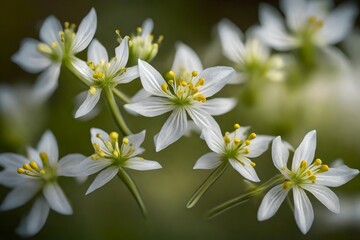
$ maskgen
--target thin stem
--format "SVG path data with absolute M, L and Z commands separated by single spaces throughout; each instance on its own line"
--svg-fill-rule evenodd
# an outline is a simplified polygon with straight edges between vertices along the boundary
M 130 103 L 131 100 L 130 99 L 126 94 L 119 90 L 115 88 L 113 88 L 113 90 L 112 90 L 114 95 L 124 102 L 126 103 Z
M 128 127 L 125 122 L 123 117 L 120 112 L 115 100 L 112 89 L 109 87 L 105 87 L 104 90 L 105 90 L 106 98 L 116 123 L 124 135 L 127 136 L 132 134 L 131 130 Z
M 192 196 L 188 203 L 186 204 L 187 208 L 191 208 L 196 205 L 196 204 L 200 199 L 202 196 L 224 172 L 228 165 L 228 161 L 224 161 L 221 165 L 214 170 L 209 176 L 200 186 Z
M 283 181 L 284 181 L 284 177 L 281 175 L 276 175 L 276 176 L 268 180 L 268 181 L 251 191 L 238 197 L 232 199 L 213 208 L 209 211 L 207 213 L 205 218 L 210 219 L 232 208 L 233 207 L 243 203 L 247 201 L 251 198 L 256 196 L 266 190 Z
M 128 175 L 124 169 L 120 167 L 119 169 L 118 176 L 124 183 L 130 191 L 135 199 L 141 210 L 144 217 L 146 217 L 147 213 L 145 205 L 142 199 L 139 191 L 136 185 L 130 176 L 131 175 Z

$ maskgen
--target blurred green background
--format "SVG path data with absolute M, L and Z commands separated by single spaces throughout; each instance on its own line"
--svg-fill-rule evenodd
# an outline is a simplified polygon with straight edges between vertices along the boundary
M 204 170 L 191 170 L 196 160 L 209 150 L 204 141 L 194 134 L 189 138 L 185 137 L 159 153 L 155 152 L 152 137 L 159 131 L 167 116 L 148 118 L 124 114 L 129 126 L 135 132 L 147 129 L 144 158 L 159 161 L 163 169 L 149 172 L 129 171 L 140 189 L 149 213 L 148 218 L 144 219 L 134 200 L 122 182 L 117 178 L 88 196 L 84 195 L 94 175 L 81 186 L 71 179 L 59 180 L 74 209 L 74 216 L 64 216 L 51 211 L 45 226 L 33 239 L 249 239 L 356 239 L 360 234 L 359 198 L 360 192 L 360 181 L 359 177 L 339 189 L 333 189 L 341 199 L 348 199 L 351 203 L 343 202 L 344 206 L 354 204 L 357 218 L 349 224 L 333 226 L 323 220 L 334 217 L 317 200 L 311 197 L 315 211 L 315 222 L 305 237 L 297 227 L 291 210 L 285 202 L 274 217 L 264 222 L 257 222 L 256 215 L 261 199 L 255 199 L 237 207 L 212 220 L 205 220 L 203 216 L 207 210 L 229 199 L 242 194 L 246 189 L 243 178 L 230 167 L 193 209 L 186 209 L 185 205 L 195 190 L 211 172 Z M 266 2 L 278 7 L 278 1 L 185 0 L 179 1 L 151 0 L 74 1 L 15 0 L 0 2 L 0 25 L 1 33 L 0 44 L 1 60 L 0 84 L 15 85 L 19 83 L 34 83 L 36 76 L 27 73 L 10 61 L 10 56 L 18 50 L 21 40 L 27 37 L 38 38 L 39 29 L 43 20 L 53 13 L 61 22 L 68 21 L 78 24 L 91 8 L 95 7 L 98 18 L 98 25 L 95 37 L 103 43 L 111 56 L 117 43 L 114 29 L 120 29 L 122 34 L 131 34 L 148 16 L 154 20 L 154 36 L 165 35 L 158 55 L 151 64 L 164 74 L 171 66 L 175 51 L 175 41 L 181 41 L 193 48 L 204 62 L 205 67 L 220 63 L 229 64 L 223 58 L 218 62 L 219 47 L 214 41 L 213 26 L 224 17 L 229 18 L 244 31 L 251 26 L 258 23 L 258 7 L 260 2 Z M 239 104 L 232 112 L 216 118 L 223 131 L 231 130 L 234 123 L 252 126 L 252 130 L 259 134 L 281 135 L 296 148 L 308 130 L 317 129 L 318 136 L 316 156 L 328 164 L 341 157 L 349 167 L 360 169 L 360 149 L 359 102 L 351 98 L 341 102 L 334 97 L 340 90 L 327 82 L 332 80 L 327 75 L 312 86 L 308 81 L 296 89 L 287 89 L 280 84 L 269 84 L 261 91 L 262 99 L 255 107 L 241 103 L 241 86 L 226 86 L 219 95 L 239 98 Z M 73 119 L 75 96 L 85 89 L 67 70 L 63 69 L 57 90 L 41 109 L 27 109 L 22 127 L 7 119 L 6 113 L 0 117 L 0 152 L 15 152 L 24 154 L 26 145 L 35 146 L 45 129 L 51 129 L 57 138 L 61 156 L 71 153 L 81 153 L 88 156 L 93 153 L 89 131 L 92 126 L 109 131 L 117 130 L 105 103 L 101 101 L 101 114 L 87 122 Z M 0 213 L 0 239 L 17 239 L 14 229 L 18 226 L 22 215 L 30 209 L 31 203 L 20 208 Z M 278 173 L 272 163 L 270 150 L 256 160 L 258 175 L 263 182 Z M 119 87 L 131 95 L 141 87 L 138 80 L 130 84 Z M 8 189 L 0 186 L 0 201 L 7 195 Z M 344 89 L 343 96 L 350 95 Z M 85 59 L 84 52 L 78 55 Z

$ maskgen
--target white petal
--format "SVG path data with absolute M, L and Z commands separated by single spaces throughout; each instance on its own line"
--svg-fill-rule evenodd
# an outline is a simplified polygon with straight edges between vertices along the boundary
M 78 73 L 90 84 L 94 82 L 93 73 L 93 72 L 89 67 L 86 62 L 78 58 L 74 57 L 73 57 L 71 61 L 72 66 L 73 66 Z
M 8 153 L 3 153 L 1 154 L 0 155 L 0 166 L 1 166 L 6 169 L 13 170 L 15 170 L 20 167 L 25 163 L 28 162 L 28 159 L 18 154 Z
M 214 98 L 216 99 L 211 99 L 206 101 L 205 103 L 201 105 L 201 108 L 211 115 L 214 116 L 216 116 L 224 114 L 230 111 L 236 106 L 237 100 L 233 98 Z
M 159 72 L 149 64 L 146 62 L 139 59 L 138 62 L 140 78 L 142 84 L 145 90 L 150 93 L 154 95 L 161 96 L 165 96 L 165 94 L 161 87 L 162 84 L 166 83 L 165 81 Z
M 117 166 L 111 166 L 102 171 L 97 175 L 95 179 L 87 190 L 86 195 L 101 187 L 107 183 L 117 174 L 119 169 L 118 168 Z
M 82 20 L 79 26 L 78 30 L 76 34 L 76 38 L 72 49 L 74 53 L 76 53 L 80 52 L 86 48 L 92 40 L 96 30 L 97 24 L 97 18 L 96 13 L 94 8 L 92 8 L 85 18 Z
M 20 224 L 18 228 L 16 230 L 17 233 L 23 237 L 29 237 L 34 235 L 39 232 L 44 225 L 48 216 L 50 208 L 48 204 L 44 198 L 42 197 L 38 197 L 33 205 L 33 206 L 28 214 L 22 219 Z
M 187 128 L 187 116 L 185 110 L 182 108 L 175 108 L 163 126 L 158 135 L 155 141 L 156 149 L 157 152 L 165 148 L 176 141 L 182 136 L 183 136 Z
M 307 2 L 308 1 L 302 0 L 281 0 L 280 3 L 280 7 L 285 14 L 287 22 L 288 27 L 293 31 L 295 32 L 299 30 L 303 27 L 304 21 L 304 19 L 308 17 L 306 14 Z
M 282 17 L 279 12 L 275 8 L 268 4 L 262 3 L 261 2 L 259 9 L 259 18 L 260 22 L 262 25 L 266 25 L 267 28 L 273 29 L 277 29 L 283 31 L 284 31 L 285 27 L 284 26 L 284 22 Z
M 41 138 L 37 147 L 38 152 L 44 152 L 48 155 L 49 161 L 49 162 L 51 165 L 55 165 L 57 163 L 59 155 L 58 145 L 55 137 L 51 131 L 49 130 L 47 130 L 43 135 Z
M 316 177 L 316 183 L 319 184 L 331 187 L 337 187 L 342 185 L 346 183 L 352 179 L 357 175 L 359 174 L 359 170 L 350 168 L 345 165 L 344 165 L 334 168 L 329 168 L 329 170 L 325 172 L 317 174 Z
M 140 147 L 140 146 L 143 142 L 145 138 L 146 132 L 146 130 L 144 130 L 136 134 L 134 134 L 127 136 L 126 137 L 132 145 L 132 147 L 136 149 L 136 148 Z
M 97 105 L 95 105 L 95 106 L 92 110 L 92 111 L 85 115 L 81 117 L 80 117 L 76 119 L 85 122 L 90 120 L 98 116 L 101 111 L 101 106 Z M 77 110 L 85 100 L 87 96 L 88 92 L 88 90 L 84 91 L 80 92 L 82 93 L 77 94 L 74 100 L 74 107 L 73 114 L 75 117 L 75 114 Z
M 340 207 L 339 200 L 335 193 L 325 186 L 320 185 L 316 184 L 302 184 L 301 187 L 306 190 L 310 192 L 324 205 L 331 211 L 335 213 L 339 213 L 340 211 Z
M 98 88 L 96 88 L 96 92 L 94 94 L 89 91 L 87 96 L 85 100 L 76 112 L 75 117 L 76 118 L 83 116 L 90 112 L 95 106 L 99 100 L 100 98 L 102 89 Z
M 45 197 L 50 206 L 50 208 L 57 212 L 65 215 L 69 215 L 73 212 L 71 207 L 67 199 L 59 185 L 55 182 L 56 183 L 52 183 L 46 184 L 43 190 L 44 197 Z
M 136 157 L 130 159 L 125 162 L 124 167 L 136 170 L 144 171 L 145 170 L 151 170 L 158 169 L 162 168 L 160 164 L 156 161 L 145 160 L 142 158 Z
M 81 172 L 83 176 L 86 176 L 91 175 L 102 170 L 103 168 L 107 167 L 113 163 L 109 160 L 104 159 L 92 160 L 91 157 L 88 157 L 81 162 L 79 168 L 83 170 Z
M 296 150 L 294 154 L 292 165 L 292 171 L 296 171 L 299 167 L 302 160 L 306 161 L 308 165 L 310 165 L 314 159 L 315 152 L 316 146 L 316 131 L 314 130 L 306 134 L 306 135 L 303 140 L 299 146 Z
M 203 69 L 201 62 L 197 54 L 187 45 L 183 43 L 180 42 L 176 44 L 176 51 L 175 56 L 172 67 L 170 68 L 176 73 L 180 73 L 184 71 L 193 72 L 191 71 L 196 71 L 201 72 Z
M 213 117 L 208 113 L 201 108 L 203 106 L 199 105 L 197 106 L 193 105 L 193 106 L 186 108 L 187 112 L 188 113 L 190 117 L 200 129 L 211 128 L 212 126 L 216 126 L 217 124 Z
M 298 47 L 299 46 L 299 42 L 295 37 L 291 36 L 287 33 L 286 32 L 279 29 L 275 29 L 265 26 L 263 26 L 258 28 L 254 28 L 254 33 L 265 43 L 277 50 L 281 51 L 285 51 L 293 49 Z
M 290 188 L 285 189 L 283 188 L 283 184 L 281 184 L 274 187 L 269 191 L 267 193 L 264 197 L 262 201 L 258 211 L 257 218 L 259 221 L 263 221 L 268 219 L 272 217 L 277 211 L 283 202 L 288 193 L 290 189 Z
M 212 125 L 210 128 L 204 129 L 203 128 L 202 134 L 209 148 L 214 152 L 220 154 L 222 154 L 224 149 L 224 141 L 219 125 L 215 122 L 217 124 Z
M 7 210 L 15 208 L 21 206 L 31 199 L 39 190 L 41 187 L 41 182 L 39 181 L 33 180 L 29 180 L 23 184 L 18 186 L 15 188 L 9 193 L 7 195 L 3 201 L 0 207 L 0 210 Z
M 251 140 L 251 144 L 247 147 L 249 148 L 250 152 L 247 156 L 253 158 L 253 157 L 257 157 L 264 153 L 269 147 L 270 142 L 272 141 L 274 137 L 270 136 L 260 135 L 258 135 L 255 139 Z
M 122 74 L 114 78 L 114 82 L 121 84 L 128 83 L 138 78 L 139 78 L 139 69 L 137 65 L 135 66 L 133 66 L 125 69 L 127 70 Z
M 294 188 L 293 186 L 294 207 L 294 213 L 296 222 L 299 228 L 303 234 L 306 234 L 309 230 L 313 222 L 314 218 L 314 214 L 312 206 L 310 201 L 305 193 L 302 189 L 295 186 Z
M 169 100 L 170 99 L 155 96 L 153 97 L 149 97 L 145 99 L 135 103 L 132 103 L 124 105 L 125 109 L 130 113 L 134 112 L 143 116 L 150 117 L 158 116 L 170 111 L 171 111 L 175 108 L 174 107 Z
M 238 161 L 234 159 L 229 159 L 229 161 L 233 168 L 237 171 L 245 178 L 251 181 L 255 182 L 259 182 L 260 180 L 257 175 L 254 169 L 251 165 L 246 163 L 244 164 L 243 164 Z
M 129 56 L 129 51 L 128 40 L 129 39 L 125 38 L 121 41 L 121 44 L 115 49 L 116 57 L 116 68 L 120 70 L 121 69 L 125 67 L 127 63 Z
M 95 64 L 100 64 L 100 62 L 108 62 L 108 54 L 105 48 L 97 39 L 93 39 L 90 45 L 89 44 L 88 54 L 87 58 Z
M 213 152 L 209 152 L 200 157 L 195 164 L 193 168 L 194 169 L 213 169 L 217 167 L 222 163 L 221 159 L 221 155 L 218 154 Z
M 43 165 L 42 161 L 40 157 L 40 153 L 35 149 L 30 147 L 27 147 L 27 153 L 28 159 L 30 159 L 36 162 L 41 169 L 43 166 Z
M 208 68 L 201 72 L 193 81 L 196 85 L 197 81 L 201 78 L 205 78 L 205 83 L 203 86 L 199 87 L 199 91 L 207 97 L 209 97 L 213 95 L 222 89 L 232 77 L 235 72 L 233 68 L 229 67 L 225 67 L 217 66 L 218 67 L 214 67 Z
M 61 25 L 59 21 L 56 17 L 52 16 L 50 16 L 46 18 L 40 30 L 40 38 L 41 40 L 49 45 L 50 45 L 54 42 L 58 43 L 60 40 L 59 32 L 60 32 L 63 30 Z
M 82 161 L 86 158 L 84 155 L 80 154 L 69 154 L 59 160 L 57 171 L 58 176 L 65 176 L 74 177 L 82 175 L 82 170 L 83 169 L 79 168 L 81 161 Z
M 347 2 L 340 5 L 330 13 L 327 17 L 324 22 L 324 27 L 320 29 L 320 33 L 322 34 L 325 41 L 329 44 L 335 44 L 339 42 L 345 38 L 350 32 L 354 26 L 354 22 L 358 14 L 358 7 L 352 2 Z
M 10 188 L 14 188 L 23 184 L 28 181 L 28 178 L 26 176 L 20 175 L 18 174 L 16 170 L 18 168 L 13 168 L 12 170 L 4 170 L 0 172 L 0 184 L 6 187 Z M 21 167 L 23 165 L 19 165 L 18 167 L 20 166 Z
M 143 38 L 151 34 L 151 31 L 152 33 L 154 23 L 153 23 L 152 19 L 149 18 L 145 20 L 142 25 L 142 32 L 141 37 L 143 37 Z
M 37 49 L 38 45 L 40 42 L 36 40 L 27 38 L 21 42 L 20 50 L 11 57 L 12 61 L 19 65 L 21 68 L 28 72 L 33 73 L 37 73 L 41 71 L 42 71 L 49 66 L 52 62 L 49 58 L 41 54 Z
M 40 74 L 36 82 L 32 92 L 34 99 L 45 100 L 55 91 L 58 85 L 58 80 L 60 72 L 61 67 L 61 63 L 56 63 L 47 68 L 45 71 Z
M 141 89 L 132 97 L 131 102 L 132 103 L 138 102 L 143 100 L 151 96 L 151 94 L 146 91 L 146 90 L 142 88 L 143 89 Z
M 279 136 L 273 140 L 272 149 L 272 159 L 274 164 L 277 169 L 281 172 L 284 170 L 282 170 L 283 168 L 287 169 L 287 163 L 289 156 L 289 152 L 288 148 L 282 141 L 281 137 Z
M 229 59 L 236 63 L 242 63 L 244 62 L 245 50 L 244 43 L 243 45 L 242 38 L 243 34 L 237 26 L 228 20 L 226 19 L 222 19 L 218 25 L 218 30 L 222 48 L 223 54 Z

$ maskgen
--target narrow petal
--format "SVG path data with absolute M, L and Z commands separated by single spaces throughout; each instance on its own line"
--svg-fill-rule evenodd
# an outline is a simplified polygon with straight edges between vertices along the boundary
M 253 158 L 253 157 L 257 157 L 264 153 L 269 147 L 270 142 L 272 141 L 274 137 L 273 136 L 259 135 L 254 139 L 252 140 L 250 146 L 249 144 L 248 148 L 250 151 L 250 153 L 246 156 Z
M 79 74 L 90 84 L 94 82 L 93 73 L 93 72 L 89 67 L 86 62 L 78 58 L 74 57 L 73 56 L 71 63 L 72 65 Z
M 169 100 L 170 99 L 155 96 L 153 97 L 149 97 L 143 100 L 137 102 L 124 105 L 125 109 L 130 113 L 135 113 L 148 117 L 152 117 L 161 115 L 174 109 L 174 107 Z
M 136 149 L 136 148 L 140 147 L 140 146 L 143 142 L 145 138 L 146 132 L 146 130 L 144 130 L 136 134 L 134 134 L 127 136 L 126 137 L 132 145 L 132 147 Z
M 166 83 L 165 81 L 159 72 L 149 64 L 146 62 L 139 59 L 138 62 L 140 78 L 142 84 L 145 90 L 150 93 L 154 95 L 161 96 L 166 96 L 164 92 L 161 88 L 162 84 Z
M 267 193 L 264 197 L 262 201 L 258 211 L 257 218 L 259 221 L 263 221 L 268 219 L 272 217 L 276 213 L 283 202 L 288 193 L 290 188 L 285 189 L 283 188 L 283 184 L 281 184 L 274 187 L 269 191 Z
M 131 169 L 143 171 L 147 170 L 151 170 L 158 169 L 162 168 L 160 164 L 156 161 L 144 160 L 145 159 L 138 157 L 134 157 L 136 158 L 132 158 L 126 161 L 124 165 L 125 168 L 129 168 Z
M 299 30 L 303 27 L 304 21 L 304 20 L 307 16 L 303 13 L 306 13 L 307 5 L 307 1 L 303 0 L 281 0 L 280 3 L 280 7 L 285 14 L 288 27 L 293 31 L 295 32 Z
M 123 84 L 128 83 L 138 78 L 139 78 L 139 69 L 137 65 L 135 66 L 133 66 L 125 69 L 127 70 L 122 74 L 114 78 L 114 81 L 119 84 Z
M 28 72 L 33 73 L 37 73 L 47 68 L 52 62 L 49 58 L 41 54 L 37 49 L 40 42 L 36 40 L 28 38 L 21 42 L 20 50 L 11 57 L 12 61 L 19 65 L 21 68 Z
M 11 188 L 15 188 L 18 186 L 22 185 L 29 180 L 26 176 L 22 175 L 20 175 L 16 172 L 16 168 L 15 168 L 11 170 L 4 170 L 0 172 L 0 184 L 6 187 Z M 21 166 L 23 165 L 18 165 Z
M 209 148 L 214 152 L 220 154 L 222 154 L 224 150 L 224 141 L 223 136 L 220 129 L 219 125 L 215 122 L 213 123 L 216 123 L 209 128 L 205 129 L 203 129 L 202 134 Z
M 352 169 L 346 166 L 346 165 L 342 165 L 334 168 L 329 168 L 329 170 L 325 172 L 317 174 L 316 177 L 316 183 L 319 184 L 331 187 L 337 187 L 342 185 L 346 183 L 352 179 L 359 174 L 359 170 L 357 169 Z
M 34 235 L 40 231 L 44 225 L 48 216 L 50 208 L 46 200 L 42 197 L 38 197 L 33 205 L 33 206 L 28 214 L 22 219 L 20 224 L 18 228 L 16 230 L 17 233 L 23 237 L 29 237 Z
M 196 71 L 201 72 L 203 69 L 201 62 L 197 54 L 187 45 L 183 43 L 180 42 L 176 44 L 176 51 L 175 56 L 172 67 L 170 68 L 176 73 L 180 73 L 184 71 L 193 72 L 191 71 Z
M 27 153 L 28 159 L 30 159 L 34 161 L 38 164 L 39 167 L 43 167 L 43 165 L 42 161 L 40 157 L 40 153 L 35 149 L 31 147 L 27 147 Z
M 294 205 L 294 213 L 296 222 L 299 228 L 303 234 L 306 234 L 309 230 L 313 222 L 314 218 L 314 214 L 312 206 L 310 201 L 306 194 L 302 189 L 295 186 L 293 189 Z
M 146 91 L 146 90 L 142 88 L 142 89 L 139 90 L 131 99 L 131 103 L 133 103 L 141 101 L 151 96 L 151 94 Z
M 274 164 L 277 169 L 281 172 L 283 171 L 283 168 L 287 169 L 287 164 L 289 156 L 289 152 L 288 148 L 282 141 L 281 137 L 279 136 L 273 140 L 272 149 L 272 159 Z
M 65 215 L 69 215 L 73 212 L 71 207 L 67 199 L 59 185 L 55 182 L 56 183 L 52 183 L 46 184 L 44 188 L 43 187 L 43 192 L 44 196 L 49 204 L 51 209 Z
M 223 54 L 229 59 L 234 62 L 238 64 L 244 62 L 245 50 L 244 43 L 243 45 L 242 38 L 243 34 L 242 33 L 238 27 L 230 21 L 226 19 L 222 19 L 218 25 L 218 30 L 222 48 Z
M 234 159 L 229 159 L 229 161 L 233 168 L 237 171 L 245 178 L 251 181 L 255 182 L 259 182 L 260 180 L 257 175 L 253 167 L 249 164 L 243 164 L 238 161 Z
M 229 67 L 225 67 L 217 66 L 218 67 L 214 67 L 208 68 L 201 72 L 193 81 L 196 84 L 200 78 L 204 78 L 205 80 L 205 84 L 201 87 L 199 87 L 199 91 L 207 97 L 209 97 L 213 95 L 222 89 L 232 77 L 235 72 L 233 68 Z
M 50 45 L 54 42 L 58 43 L 60 40 L 59 32 L 60 32 L 63 30 L 61 25 L 58 19 L 55 17 L 51 15 L 52 16 L 47 17 L 41 27 L 40 32 L 40 38 L 41 40 L 49 45 Z
M 107 183 L 117 174 L 119 169 L 115 166 L 111 166 L 102 171 L 98 174 L 93 182 L 88 189 L 86 193 L 86 195 L 101 187 Z
M 79 168 L 81 161 L 82 161 L 86 158 L 84 155 L 80 154 L 69 154 L 59 160 L 57 171 L 58 176 L 65 176 L 74 177 L 82 175 L 82 171 L 84 171 L 80 168 Z
M 145 20 L 142 25 L 142 32 L 141 37 L 143 37 L 143 38 L 151 34 L 152 30 L 153 30 L 153 26 L 154 24 L 152 19 L 149 18 Z
M 266 27 L 272 29 L 276 29 L 284 31 L 285 29 L 285 27 L 283 19 L 278 10 L 271 6 L 271 5 L 263 3 L 261 3 L 259 9 L 259 18 L 260 22 L 262 25 L 266 25 Z
M 0 166 L 1 166 L 6 169 L 15 170 L 20 167 L 25 163 L 28 162 L 28 159 L 18 154 L 10 153 L 4 153 L 0 154 Z
M 232 98 L 214 98 L 216 99 L 211 99 L 206 101 L 206 102 L 200 107 L 208 113 L 213 116 L 216 116 L 224 114 L 230 111 L 235 107 L 237 103 L 236 99 Z
M 324 186 L 317 184 L 302 184 L 301 187 L 306 190 L 310 192 L 324 205 L 331 211 L 335 213 L 339 213 L 340 211 L 340 207 L 339 200 L 335 193 L 328 188 Z
M 216 126 L 217 124 L 215 120 L 211 115 L 201 108 L 203 106 L 201 105 L 196 105 L 198 106 L 193 105 L 193 106 L 186 108 L 186 110 L 190 117 L 200 129 L 211 128 L 212 126 Z
M 55 91 L 58 85 L 58 80 L 60 72 L 61 67 L 61 63 L 56 63 L 47 68 L 45 71 L 40 74 L 36 82 L 32 92 L 34 99 L 45 100 Z
M 28 201 L 38 192 L 41 187 L 41 182 L 39 181 L 34 180 L 30 181 L 24 182 L 24 184 L 20 185 L 15 188 L 9 193 L 7 195 L 3 201 L 0 207 L 0 210 L 8 210 L 16 208 L 23 205 L 24 204 Z
M 49 161 L 49 162 L 51 165 L 55 165 L 57 163 L 59 155 L 58 145 L 55 137 L 51 131 L 49 130 L 47 130 L 43 135 L 40 140 L 37 148 L 40 153 L 43 152 L 44 152 L 48 155 Z
M 90 112 L 95 106 L 99 100 L 100 98 L 102 89 L 98 88 L 97 88 L 94 94 L 89 91 L 87 96 L 85 100 L 76 112 L 75 117 L 76 118 L 83 116 Z
M 209 152 L 200 157 L 195 164 L 193 168 L 194 169 L 213 169 L 217 167 L 222 163 L 221 159 L 221 155 L 218 154 L 213 152 Z
M 88 54 L 87 58 L 95 64 L 100 64 L 100 62 L 108 62 L 108 54 L 105 48 L 97 39 L 93 39 L 90 45 L 89 44 Z
M 80 24 L 78 30 L 76 34 L 76 38 L 72 49 L 74 53 L 76 53 L 80 52 L 86 48 L 89 44 L 93 38 L 97 27 L 97 18 L 96 13 L 94 8 L 92 8 L 89 13 L 85 17 Z
M 265 26 L 260 26 L 262 27 L 258 27 L 254 28 L 254 33 L 265 43 L 277 50 L 281 51 L 285 51 L 293 49 L 298 47 L 299 45 L 299 41 L 294 37 L 285 32 L 280 29 L 275 29 Z
M 155 141 L 156 149 L 157 152 L 165 148 L 176 141 L 182 136 L 183 136 L 187 128 L 187 116 L 185 110 L 182 108 L 175 108 L 174 110 L 165 123 L 159 133 Z
M 110 166 L 112 164 L 110 160 L 103 159 L 93 160 L 92 161 L 91 157 L 88 157 L 81 162 L 79 168 L 83 170 L 81 172 L 82 174 L 80 175 L 86 176 L 91 175 L 95 173 L 100 171 L 106 167 Z
M 127 63 L 129 56 L 129 51 L 128 40 L 129 39 L 125 38 L 121 41 L 121 44 L 115 49 L 116 57 L 116 68 L 120 70 L 121 69 L 125 67 Z
M 306 134 L 306 135 L 303 140 L 299 146 L 295 151 L 292 164 L 292 171 L 296 171 L 299 167 L 302 160 L 306 161 L 308 165 L 310 165 L 314 159 L 315 152 L 316 146 L 316 131 L 314 130 Z

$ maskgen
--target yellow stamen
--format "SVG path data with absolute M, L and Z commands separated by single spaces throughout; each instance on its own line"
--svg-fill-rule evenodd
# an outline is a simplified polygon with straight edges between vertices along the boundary
M 183 92 L 183 91 L 179 89 L 177 92 L 177 95 L 182 96 Z
M 18 168 L 17 171 L 18 174 L 24 174 L 26 172 L 25 169 L 21 168 Z
M 197 71 L 192 71 L 192 76 L 195 77 L 199 74 L 198 73 Z
M 70 24 L 70 23 L 66 21 L 64 24 L 64 25 L 66 29 L 69 28 Z
M 302 160 L 300 164 L 300 168 L 306 168 L 307 166 L 307 161 L 306 160 Z
M 171 78 L 168 82 L 169 85 L 172 85 L 174 82 Z
M 328 171 L 329 169 L 328 165 L 322 165 L 320 168 L 321 171 L 324 172 Z
M 254 168 L 256 165 L 256 163 L 252 162 L 249 164 Z
M 256 138 L 256 134 L 255 133 L 251 133 L 248 138 L 249 139 L 251 140 Z
M 233 125 L 235 126 L 234 127 L 235 129 L 239 129 L 240 127 L 241 126 L 237 123 Z
M 142 28 L 141 27 L 137 27 L 136 29 L 137 33 L 141 33 L 142 32 Z
M 42 161 L 44 167 L 48 166 L 49 158 L 48 160 L 48 155 L 44 152 L 40 152 L 40 154 L 39 154 Z
M 129 143 L 129 142 L 128 138 L 123 138 L 122 142 L 124 143 L 122 144 L 126 144 L 125 145 Z
M 310 170 L 309 170 L 305 173 L 310 176 L 314 173 Z
M 224 140 L 226 144 L 230 143 L 230 139 L 226 134 L 224 137 Z
M 165 92 L 169 91 L 168 90 L 168 85 L 165 83 L 161 85 L 161 89 Z
M 287 189 L 291 187 L 292 186 L 292 182 L 290 181 L 285 181 L 283 184 L 283 189 Z
M 120 157 L 119 156 L 119 152 L 115 150 L 114 152 L 113 150 L 113 156 L 116 158 Z
M 58 47 L 58 46 L 57 42 L 53 42 L 51 45 L 52 48 L 55 49 Z
M 111 132 L 109 135 L 109 137 L 113 140 L 117 140 L 119 136 L 120 135 L 116 132 Z
M 317 166 L 322 164 L 322 161 L 318 158 L 317 158 L 314 163 L 316 166 L 317 164 Z
M 166 75 L 166 78 L 169 79 L 175 79 L 175 75 L 176 76 L 174 72 L 175 71 L 170 70 Z
M 247 148 L 244 149 L 244 154 L 249 154 L 250 152 L 251 151 Z
M 100 157 L 105 157 L 105 153 L 101 150 L 99 151 L 97 151 L 97 155 Z
M 23 163 L 23 168 L 26 170 L 30 171 L 34 171 L 33 170 L 30 166 L 29 164 L 25 163 L 24 165 Z
M 44 170 L 40 170 L 39 174 L 40 173 L 41 174 L 45 174 L 45 171 Z
M 199 86 L 203 86 L 205 83 L 205 79 L 204 78 L 200 78 L 196 84 L 195 86 L 198 87 Z
M 187 87 L 187 82 L 184 80 L 182 80 L 181 83 L 181 85 L 185 87 L 186 85 Z
M 95 87 L 90 87 L 89 89 L 89 93 L 93 95 L 95 94 L 97 90 L 96 89 Z
M 34 170 L 39 172 L 40 170 L 40 169 L 35 161 L 31 161 L 30 164 L 31 168 L 34 169 Z
M 102 78 L 103 74 L 104 73 L 100 71 L 98 72 L 97 72 L 93 74 L 93 78 L 98 79 Z
M 313 182 L 311 183 L 315 183 L 316 179 L 316 176 L 312 175 L 314 176 L 310 176 L 309 179 L 311 181 Z
M 237 146 L 238 145 L 241 143 L 241 140 L 238 138 L 234 138 L 234 142 Z
M 250 140 L 246 140 L 245 143 L 248 147 L 249 146 L 251 142 Z
M 200 102 L 204 102 L 202 103 L 206 102 L 206 98 L 204 94 L 198 93 L 194 95 L 194 99 Z

